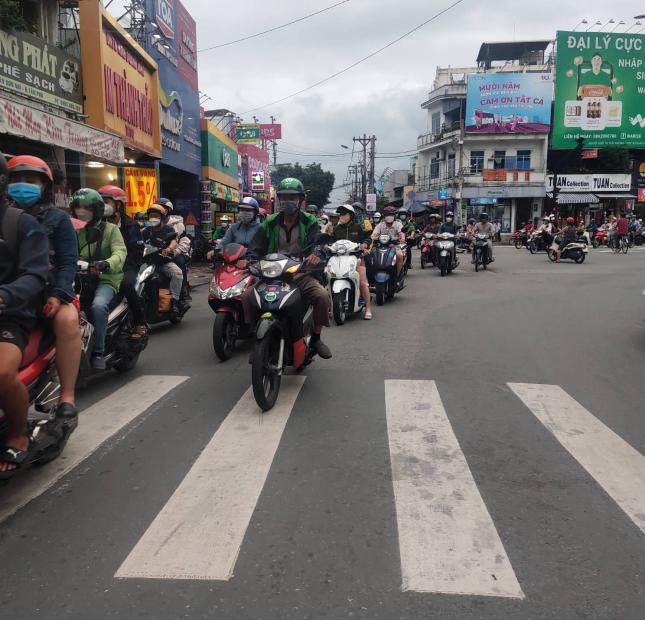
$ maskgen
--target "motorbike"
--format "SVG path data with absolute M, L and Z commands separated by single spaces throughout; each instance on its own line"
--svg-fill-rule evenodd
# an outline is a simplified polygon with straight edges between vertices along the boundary
M 476 233 L 473 253 L 474 259 L 475 271 L 478 272 L 480 265 L 485 271 L 490 261 L 488 242 L 489 236 L 485 233 Z
M 582 264 L 584 261 L 588 252 L 587 244 L 579 242 L 573 242 L 566 245 L 562 250 L 560 257 L 562 259 L 569 259 L 573 260 L 578 264 Z M 556 250 L 558 249 L 557 238 L 549 249 L 547 249 L 547 254 L 550 261 L 555 262 L 557 258 Z
M 421 245 L 421 268 L 425 269 L 427 265 L 435 266 L 436 259 L 435 258 L 435 247 L 434 249 L 436 235 L 431 233 L 424 233 Z
M 25 350 L 18 376 L 21 383 L 27 388 L 29 396 L 28 423 L 28 434 L 30 442 L 29 452 L 26 460 L 16 469 L 0 473 L 0 480 L 8 480 L 30 465 L 41 466 L 54 460 L 61 454 L 70 436 L 77 426 L 78 417 L 64 418 L 58 415 L 56 404 L 59 398 L 60 386 L 55 364 L 56 349 L 53 332 L 41 326 L 31 332 L 28 344 Z M 4 440 L 8 429 L 5 415 L 0 409 L 0 444 L 4 444 Z
M 404 284 L 407 271 L 405 267 L 405 260 L 401 273 L 397 279 L 396 262 L 396 248 L 403 252 L 404 256 L 407 249 L 407 244 L 399 244 L 398 240 L 392 240 L 388 234 L 381 236 L 377 239 L 372 252 L 371 259 L 372 266 L 371 273 L 371 280 L 370 284 L 373 288 L 376 296 L 377 305 L 382 306 L 386 299 L 389 300 L 393 299 L 396 293 L 401 291 L 406 286 Z
M 645 244 L 645 228 L 638 230 L 634 232 L 633 237 L 633 241 L 634 245 L 639 246 L 643 245 L 644 242 Z
M 247 250 L 243 245 L 232 243 L 227 245 L 220 251 L 216 252 L 215 266 L 209 289 L 208 303 L 215 314 L 212 337 L 213 348 L 218 358 L 222 361 L 228 361 L 232 357 L 237 339 L 249 339 L 252 335 L 252 331 L 247 324 L 244 319 L 241 297 L 244 291 L 254 284 L 254 277 L 245 269 L 239 269 L 236 264 L 239 260 L 244 258 Z
M 147 334 L 136 340 L 132 340 L 132 334 L 135 326 L 133 317 L 126 300 L 119 294 L 114 299 L 108 318 L 105 346 L 105 354 L 107 369 L 113 369 L 121 373 L 129 371 L 135 367 L 141 352 L 146 348 L 148 340 Z M 79 297 L 81 306 L 80 321 L 80 327 L 82 346 L 79 374 L 81 381 L 101 372 L 94 369 L 91 364 L 91 358 L 94 342 L 94 327 L 88 317 L 96 285 L 99 277 L 90 272 L 90 264 L 85 261 L 79 260 L 76 278 L 76 291 Z
M 596 249 L 602 245 L 609 246 L 609 237 L 606 231 L 602 230 L 598 230 L 595 235 L 592 241 L 592 245 Z
M 525 228 L 517 231 L 515 231 L 511 236 L 509 240 L 509 245 L 514 245 L 515 249 L 520 249 L 528 244 L 528 234 Z
M 546 234 L 542 232 L 537 231 L 532 234 L 530 239 L 527 245 L 527 249 L 533 254 L 547 250 L 549 240 L 547 239 Z
M 142 263 L 135 286 L 138 293 L 142 299 L 147 323 L 152 325 L 168 321 L 174 324 L 179 324 L 192 305 L 184 297 L 185 290 L 179 302 L 179 312 L 175 313 L 172 309 L 172 301 L 168 287 L 170 279 L 159 270 L 163 264 L 171 261 L 171 258 L 162 256 L 161 252 L 176 238 L 176 233 L 168 233 L 166 238 L 162 240 L 151 239 L 144 247 Z
M 456 255 L 455 246 L 455 235 L 447 232 L 437 234 L 437 242 L 436 242 L 438 258 L 438 266 L 441 276 L 444 277 L 452 272 L 458 265 L 459 261 Z
M 354 315 L 360 313 L 365 305 L 365 301 L 360 296 L 360 278 L 357 268 L 363 252 L 359 244 L 346 240 L 339 240 L 329 247 L 330 256 L 326 269 L 332 300 L 332 312 L 335 323 L 340 326 L 344 324 L 348 315 Z

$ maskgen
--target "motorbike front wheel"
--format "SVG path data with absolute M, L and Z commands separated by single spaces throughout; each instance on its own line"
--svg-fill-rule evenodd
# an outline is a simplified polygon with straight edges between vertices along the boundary
M 556 251 L 550 248 L 548 248 L 547 251 L 547 255 L 550 261 L 555 262 L 557 257 L 556 252 Z
M 232 315 L 226 312 L 218 312 L 214 321 L 212 339 L 214 351 L 218 358 L 222 361 L 227 361 L 232 357 L 235 347 L 236 341 L 234 320 Z
M 441 277 L 445 277 L 447 273 L 447 261 L 443 260 L 441 260 L 439 265 L 440 269 Z
M 574 259 L 577 264 L 582 264 L 586 258 L 586 254 L 582 251 L 578 251 Z
M 476 250 L 475 257 L 475 271 L 478 272 L 481 261 L 481 252 L 477 251 Z
M 340 326 L 344 324 L 346 319 L 346 313 L 344 301 L 342 293 L 336 293 L 332 295 L 332 308 L 334 320 L 337 325 Z
M 514 245 L 516 249 L 521 249 L 523 245 L 523 243 L 522 239 L 518 238 L 514 240 Z
M 600 244 L 598 240 L 597 239 L 593 239 L 592 244 L 593 248 L 596 249 L 598 248 Z
M 425 269 L 426 265 L 426 262 L 425 253 L 422 253 L 420 259 L 421 269 Z
M 385 285 L 383 284 L 377 284 L 376 289 L 376 301 L 378 306 L 380 306 L 384 305 L 385 301 Z
M 262 411 L 268 411 L 273 407 L 279 395 L 282 373 L 282 368 L 278 367 L 280 353 L 281 333 L 276 329 L 273 329 L 261 340 L 255 342 L 252 360 L 252 384 L 255 401 Z
M 535 254 L 537 251 L 537 246 L 535 242 L 536 241 L 531 241 L 529 244 L 528 248 L 531 254 Z

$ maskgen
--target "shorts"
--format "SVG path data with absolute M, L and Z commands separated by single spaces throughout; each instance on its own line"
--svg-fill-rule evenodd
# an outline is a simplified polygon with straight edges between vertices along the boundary
M 13 344 L 19 348 L 23 354 L 28 344 L 30 333 L 33 328 L 33 326 L 24 321 L 20 321 L 9 319 L 4 319 L 0 318 L 0 343 L 8 343 Z

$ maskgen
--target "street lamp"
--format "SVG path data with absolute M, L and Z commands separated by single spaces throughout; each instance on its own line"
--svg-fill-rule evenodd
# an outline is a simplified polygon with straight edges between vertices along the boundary
M 349 150 L 349 147 L 345 145 L 341 144 L 341 146 L 340 144 L 341 148 L 348 150 Z
M 592 28 L 595 26 L 601 26 L 602 24 L 602 22 L 600 21 L 596 21 L 595 24 L 590 25 L 589 28 L 586 29 L 587 33 Z
M 612 33 L 620 26 L 625 24 L 626 23 L 622 20 L 621 20 L 608 32 Z
M 605 27 L 610 24 L 614 24 L 615 22 L 615 20 L 613 19 L 608 20 L 605 24 L 601 26 L 600 30 L 601 32 L 604 28 Z
M 641 21 L 637 21 L 629 27 L 625 32 L 626 33 L 627 33 L 633 28 L 636 26 L 641 26 L 642 24 L 642 22 Z
M 588 23 L 589 22 L 585 19 L 582 19 L 573 29 L 573 31 L 576 31 L 577 28 L 582 25 L 587 25 Z

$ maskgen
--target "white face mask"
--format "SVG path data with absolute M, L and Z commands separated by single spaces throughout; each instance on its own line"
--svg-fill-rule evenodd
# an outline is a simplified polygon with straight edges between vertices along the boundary
M 389 215 L 391 216 L 386 216 L 384 219 L 386 223 L 390 224 L 394 222 L 395 220 L 395 216 L 393 216 Z
M 149 222 L 151 226 L 156 227 L 160 225 L 161 223 L 161 219 L 159 218 L 149 218 L 148 221 Z
M 105 205 L 104 214 L 104 218 L 108 218 L 114 215 L 114 209 L 111 205 L 107 204 Z
M 92 221 L 94 217 L 93 211 L 88 209 L 82 208 L 78 208 L 75 210 L 76 218 L 82 221 L 87 223 Z
M 255 212 L 253 211 L 240 211 L 238 216 L 238 220 L 243 224 L 247 224 L 253 221 L 255 216 Z

